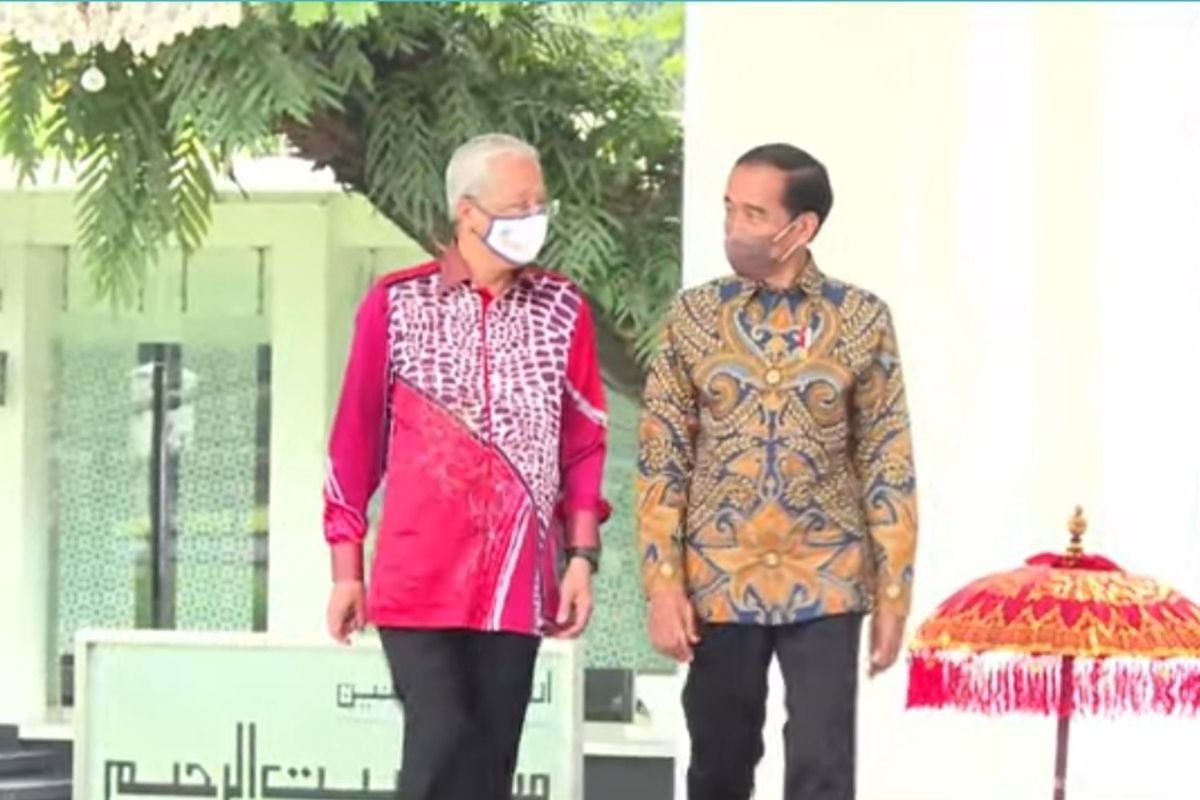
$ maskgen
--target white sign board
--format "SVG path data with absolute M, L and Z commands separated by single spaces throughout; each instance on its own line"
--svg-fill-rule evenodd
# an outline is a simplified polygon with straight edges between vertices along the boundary
M 122 800 L 126 798 L 208 798 L 222 800 L 395 800 L 402 741 L 401 709 L 393 697 L 390 674 L 377 640 L 369 636 L 350 648 L 315 642 L 284 641 L 260 634 L 222 634 L 157 631 L 84 632 L 78 636 L 74 800 Z M 540 652 L 514 783 L 514 800 L 578 800 L 582 795 L 582 662 L 578 644 L 546 640 Z

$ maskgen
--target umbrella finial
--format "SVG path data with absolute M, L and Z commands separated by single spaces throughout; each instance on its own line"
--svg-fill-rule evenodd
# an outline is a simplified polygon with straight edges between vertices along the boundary
M 1071 536 L 1069 545 L 1067 551 L 1068 556 L 1072 558 L 1077 558 L 1083 555 L 1082 538 L 1087 529 L 1087 522 L 1081 506 L 1076 506 L 1074 513 L 1070 520 L 1068 528 Z

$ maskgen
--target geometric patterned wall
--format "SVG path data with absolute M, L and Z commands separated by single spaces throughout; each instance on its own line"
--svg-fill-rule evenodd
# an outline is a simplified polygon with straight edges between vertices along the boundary
M 56 597 L 58 625 L 55 654 L 72 653 L 74 633 L 82 627 L 142 627 L 150 625 L 150 462 L 151 422 L 147 364 L 137 364 L 138 343 L 94 341 L 73 336 L 60 341 L 55 397 L 54 492 L 58 575 Z M 265 517 L 256 504 L 257 424 L 259 417 L 258 347 L 254 344 L 186 344 L 178 349 L 182 356 L 180 397 L 169 405 L 164 433 L 167 448 L 177 457 L 176 483 L 168 488 L 176 496 L 175 625 L 176 629 L 251 630 L 254 622 L 256 579 L 266 577 L 254 567 L 255 541 L 252 534 Z
M 146 545 L 148 465 L 131 445 L 132 403 L 130 377 L 136 366 L 136 348 L 130 343 L 77 340 L 61 342 L 57 348 L 52 445 L 53 474 L 52 515 L 57 532 L 57 628 L 54 649 L 55 657 L 72 653 L 74 633 L 84 627 L 131 627 L 135 625 L 138 551 Z
M 253 529 L 260 516 L 256 507 L 256 426 L 258 406 L 257 354 L 255 345 L 187 342 L 182 347 L 184 408 L 189 410 L 191 433 L 179 456 L 178 557 L 176 568 L 176 627 L 180 629 L 249 630 L 253 627 L 255 581 Z
M 602 530 L 603 546 L 601 567 L 595 578 L 594 590 L 595 612 L 584 640 L 587 667 L 633 669 L 643 672 L 674 672 L 674 663 L 658 655 L 649 644 L 646 628 L 646 609 L 640 582 L 640 561 L 635 542 L 633 486 L 637 455 L 636 432 L 641 406 L 634 400 L 609 390 L 607 397 L 609 408 L 609 435 L 604 488 L 605 497 L 613 506 L 612 516 Z

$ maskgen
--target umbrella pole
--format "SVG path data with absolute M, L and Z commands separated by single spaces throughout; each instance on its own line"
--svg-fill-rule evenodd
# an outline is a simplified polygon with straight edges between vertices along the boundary
M 1060 677 L 1060 692 L 1057 724 L 1054 789 L 1053 800 L 1065 800 L 1066 779 L 1071 715 L 1073 711 L 1074 678 L 1073 671 L 1074 656 L 1066 656 L 1061 660 Z

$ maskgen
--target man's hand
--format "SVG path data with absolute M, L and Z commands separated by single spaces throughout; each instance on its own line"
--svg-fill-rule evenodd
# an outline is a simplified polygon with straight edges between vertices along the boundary
M 330 634 L 337 642 L 344 645 L 349 644 L 350 636 L 363 628 L 365 624 L 365 594 L 363 582 L 358 580 L 340 580 L 334 582 L 327 609 L 327 627 Z
M 873 677 L 889 669 L 898 659 L 903 640 L 904 630 L 906 621 L 904 617 L 891 613 L 877 611 L 872 617 L 870 644 L 870 657 L 869 676 Z
M 699 641 L 696 615 L 691 603 L 682 588 L 670 588 L 658 592 L 650 597 L 648 626 L 652 645 L 658 652 L 681 663 L 691 662 L 694 647 Z
M 554 636 L 561 638 L 576 638 L 585 630 L 589 622 L 593 607 L 592 584 L 592 565 L 587 559 L 580 557 L 572 557 L 568 563 L 560 588 L 560 602 L 556 622 L 558 629 Z

